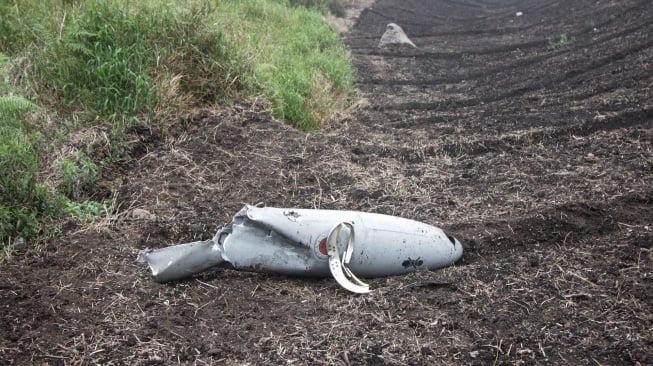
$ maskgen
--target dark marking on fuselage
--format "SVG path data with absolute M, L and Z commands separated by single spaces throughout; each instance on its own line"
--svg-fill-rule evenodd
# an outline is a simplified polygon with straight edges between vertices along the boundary
M 409 257 L 408 258 L 402 262 L 402 266 L 405 268 L 411 267 L 416 268 L 422 265 L 423 265 L 424 261 L 419 256 L 417 259 L 413 259 Z

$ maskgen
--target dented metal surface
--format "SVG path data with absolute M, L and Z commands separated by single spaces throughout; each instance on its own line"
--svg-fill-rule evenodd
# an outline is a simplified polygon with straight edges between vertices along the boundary
M 219 230 L 211 240 L 190 243 L 154 250 L 147 249 L 139 253 L 139 260 L 148 263 L 156 281 L 163 282 L 180 279 L 218 265 L 228 265 L 239 270 L 319 277 L 332 276 L 344 287 L 353 292 L 365 292 L 365 284 L 356 277 L 377 277 L 404 274 L 420 270 L 441 268 L 452 264 L 462 256 L 463 249 L 459 241 L 433 226 L 412 220 L 387 215 L 349 211 L 297 209 L 246 206 L 234 216 L 231 223 Z M 344 279 L 334 270 L 345 273 Z
M 181 279 L 203 271 L 220 264 L 224 262 L 221 249 L 212 239 L 205 241 L 198 241 L 155 250 L 145 249 L 140 252 L 137 259 L 140 262 L 147 262 L 149 265 L 155 280 L 158 282 L 166 282 Z

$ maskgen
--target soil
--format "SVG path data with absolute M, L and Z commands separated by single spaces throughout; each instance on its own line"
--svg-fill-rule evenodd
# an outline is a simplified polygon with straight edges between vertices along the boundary
M 88 365 L 93 364 L 282 364 L 397 365 L 468 364 L 653 365 L 653 3 L 649 0 L 393 0 L 380 0 L 362 11 L 351 29 L 342 35 L 357 67 L 361 101 L 321 131 L 304 134 L 273 120 L 262 108 L 240 101 L 230 108 L 160 128 L 131 130 L 135 145 L 130 159 L 106 174 L 96 194 L 108 196 L 115 186 L 114 218 L 91 226 L 64 225 L 64 236 L 51 243 L 19 252 L 13 260 L 0 268 L 0 364 Z M 403 216 L 438 226 L 460 239 L 465 249 L 462 261 L 447 269 L 369 280 L 374 291 L 368 295 L 350 295 L 332 279 L 297 278 L 219 269 L 173 284 L 154 283 L 146 266 L 135 262 L 137 251 L 209 238 L 244 205 L 263 202 L 266 206 L 358 210 Z M 388 23 L 398 23 L 418 47 L 381 49 L 375 46 Z

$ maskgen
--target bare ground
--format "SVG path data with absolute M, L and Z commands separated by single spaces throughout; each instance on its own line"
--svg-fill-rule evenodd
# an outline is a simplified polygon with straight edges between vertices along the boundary
M 91 364 L 363 364 L 378 365 L 491 364 L 653 365 L 653 162 L 653 4 L 648 0 L 605 1 L 479 0 L 381 0 L 364 10 L 351 30 L 343 35 L 358 68 L 362 102 L 321 132 L 304 134 L 283 126 L 255 106 L 242 102 L 229 109 L 160 129 L 131 131 L 136 143 L 131 159 L 107 175 L 97 195 L 108 195 L 117 184 L 117 219 L 88 228 L 69 223 L 61 240 L 20 253 L 14 261 L 0 268 L 0 364 L 86 365 Z M 359 210 L 397 215 L 442 227 L 460 239 L 466 250 L 460 263 L 443 270 L 370 280 L 374 293 L 363 296 L 349 294 L 330 279 L 308 279 L 220 270 L 170 285 L 155 284 L 144 266 L 134 262 L 137 250 L 208 238 L 243 205 L 262 202 L 269 206 Z M 377 49 L 376 45 L 388 22 L 400 24 L 419 48 Z M 134 218 L 133 208 L 145 209 L 155 216 Z

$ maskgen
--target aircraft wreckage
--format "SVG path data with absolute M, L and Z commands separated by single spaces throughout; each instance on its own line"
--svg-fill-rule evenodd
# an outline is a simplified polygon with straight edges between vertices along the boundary
M 332 276 L 344 288 L 355 293 L 366 293 L 370 291 L 369 286 L 357 277 L 378 277 L 405 274 L 419 270 L 438 269 L 452 264 L 462 257 L 463 249 L 459 241 L 436 227 L 412 220 L 387 215 L 361 212 L 311 209 L 264 208 L 247 205 L 234 216 L 232 222 L 219 230 L 212 239 L 187 243 L 160 249 L 145 249 L 138 254 L 138 261 L 148 263 L 156 282 L 165 282 L 178 280 L 217 266 L 240 270 L 291 275 L 322 277 Z

